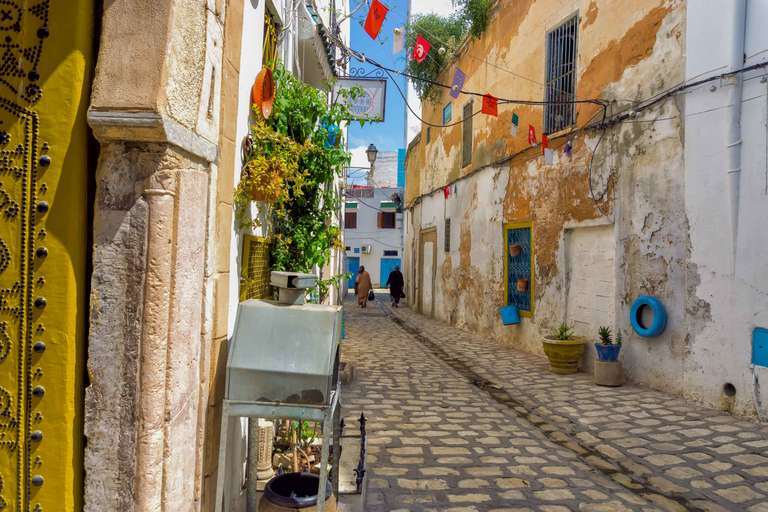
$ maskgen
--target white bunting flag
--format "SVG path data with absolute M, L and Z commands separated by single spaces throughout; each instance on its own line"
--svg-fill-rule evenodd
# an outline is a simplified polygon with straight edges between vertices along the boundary
M 404 49 L 404 28 L 394 28 L 393 47 L 393 55 L 402 52 Z
M 553 163 L 553 157 L 554 153 L 553 149 L 549 148 L 544 148 L 545 165 L 552 165 Z

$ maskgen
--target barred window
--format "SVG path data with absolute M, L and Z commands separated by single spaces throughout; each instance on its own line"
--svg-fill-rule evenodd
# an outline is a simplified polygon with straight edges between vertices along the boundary
M 470 165 L 472 161 L 472 147 L 473 143 L 472 132 L 472 103 L 471 101 L 463 106 L 462 131 L 462 166 Z
M 451 221 L 450 217 L 445 219 L 444 238 L 444 252 L 450 252 L 450 248 L 451 246 L 450 242 L 451 230 Z
M 383 253 L 384 256 L 396 256 L 398 255 L 398 251 L 396 250 L 384 250 Z
M 547 34 L 546 92 L 544 115 L 544 134 L 554 133 L 575 124 L 576 74 L 577 38 L 578 15 L 574 15 L 559 26 Z

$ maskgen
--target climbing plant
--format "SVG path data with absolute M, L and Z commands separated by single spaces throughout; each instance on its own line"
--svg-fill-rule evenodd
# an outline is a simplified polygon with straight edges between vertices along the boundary
M 264 188 L 262 198 L 268 202 L 256 203 L 265 209 L 270 233 L 265 242 L 270 244 L 271 270 L 311 272 L 315 266 L 321 269 L 328 263 L 334 249 L 344 249 L 341 230 L 334 220 L 341 212 L 341 201 L 338 190 L 334 190 L 335 178 L 341 177 L 345 166 L 349 165 L 350 153 L 346 151 L 340 126 L 353 117 L 345 99 L 354 99 L 363 93 L 362 88 L 341 89 L 337 101 L 329 102 L 329 93 L 332 89 L 332 83 L 325 83 L 323 89 L 318 90 L 296 79 L 280 63 L 275 67 L 274 76 L 276 90 L 271 117 L 252 126 L 252 147 L 247 148 L 242 176 L 235 191 L 235 204 L 241 228 L 259 224 L 259 220 L 252 220 L 248 208 L 254 198 L 252 192 L 255 188 Z M 317 283 L 321 295 L 326 293 L 332 284 L 338 284 L 340 276 L 325 276 Z M 360 119 L 361 126 L 376 119 Z
M 479 38 L 489 25 L 492 0 L 455 0 L 454 5 L 459 7 L 454 14 L 443 16 L 435 14 L 413 15 L 406 34 L 406 45 L 408 56 L 412 54 L 418 35 L 427 40 L 432 46 L 426 58 L 420 63 L 415 60 L 408 60 L 406 72 L 424 80 L 414 80 L 412 81 L 420 100 L 438 104 L 442 98 L 442 88 L 428 82 L 438 82 L 440 74 L 446 65 L 453 57 L 458 47 L 467 35 L 471 39 Z

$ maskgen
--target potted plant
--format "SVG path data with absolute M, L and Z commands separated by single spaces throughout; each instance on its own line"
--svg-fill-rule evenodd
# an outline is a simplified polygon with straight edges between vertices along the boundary
M 509 253 L 510 257 L 515 257 L 520 256 L 521 252 L 521 248 L 520 244 L 515 243 L 517 244 L 510 244 L 509 247 Z
M 622 344 L 622 333 L 620 329 L 617 330 L 615 342 L 612 338 L 612 334 L 609 328 L 601 326 L 598 331 L 599 342 L 595 344 L 597 352 L 598 358 L 595 362 L 594 373 L 594 380 L 596 384 L 604 386 L 621 386 L 623 379 L 622 363 L 618 359 L 619 352 Z
M 578 361 L 583 353 L 586 342 L 586 338 L 571 334 L 572 328 L 563 323 L 554 331 L 553 335 L 543 337 L 542 340 L 544 351 L 548 358 L 550 363 L 550 372 L 561 374 L 569 374 L 578 372 Z
M 598 359 L 601 361 L 610 362 L 617 361 L 618 356 L 621 348 L 622 338 L 621 330 L 617 331 L 615 343 L 612 337 L 612 333 L 610 329 L 606 327 L 600 326 L 598 332 L 599 342 L 595 343 Z

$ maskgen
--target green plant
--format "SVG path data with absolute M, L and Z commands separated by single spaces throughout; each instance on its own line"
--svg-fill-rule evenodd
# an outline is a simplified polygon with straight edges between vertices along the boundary
M 621 329 L 617 329 L 616 338 L 616 344 L 620 346 L 622 345 L 623 338 Z
M 476 39 L 486 30 L 489 24 L 492 0 L 455 0 L 454 5 L 460 7 L 455 14 L 444 16 L 434 14 L 414 15 L 406 33 L 406 46 L 408 55 L 412 54 L 418 35 L 430 42 L 432 46 L 426 58 L 420 63 L 415 60 L 409 60 L 405 68 L 408 73 L 424 80 L 440 83 L 440 75 L 453 56 L 467 34 L 470 39 Z M 436 104 L 441 101 L 443 89 L 431 83 L 414 79 L 413 84 L 421 100 Z M 445 52 L 440 55 L 439 48 L 445 47 Z
M 600 343 L 603 345 L 612 345 L 613 343 L 612 338 L 612 334 L 610 329 L 606 327 L 600 326 L 598 330 L 598 334 L 600 339 Z
M 341 201 L 334 189 L 335 180 L 341 177 L 345 166 L 349 165 L 351 155 L 346 150 L 338 127 L 353 117 L 345 100 L 363 94 L 362 87 L 340 90 L 341 101 L 329 103 L 328 96 L 334 83 L 325 83 L 322 91 L 295 79 L 279 61 L 273 70 L 276 90 L 271 118 L 252 127 L 254 145 L 247 151 L 241 180 L 235 191 L 235 204 L 241 228 L 248 227 L 253 222 L 248 208 L 251 203 L 250 193 L 254 186 L 263 186 L 274 201 L 263 206 L 264 217 L 270 228 L 269 244 L 272 270 L 310 272 L 317 267 L 321 273 L 317 288 L 321 297 L 325 295 L 332 284 L 337 284 L 343 276 L 328 276 L 323 280 L 322 270 L 329 261 L 333 250 L 343 250 L 342 233 L 336 222 L 341 210 Z M 376 119 L 359 119 L 361 126 Z
M 573 328 L 568 326 L 564 323 L 554 330 L 554 337 L 559 340 L 568 340 L 571 336 L 571 332 Z

